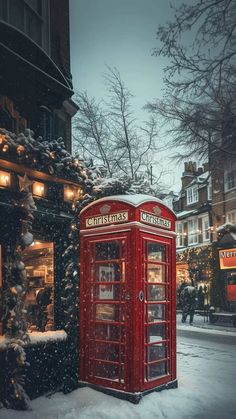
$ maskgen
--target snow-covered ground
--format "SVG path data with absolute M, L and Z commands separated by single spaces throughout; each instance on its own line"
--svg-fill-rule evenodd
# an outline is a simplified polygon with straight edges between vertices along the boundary
M 208 333 L 210 338 L 201 340 L 199 333 L 195 338 L 182 336 L 178 339 L 178 388 L 150 394 L 144 397 L 137 406 L 129 402 L 120 400 L 88 388 L 81 388 L 67 395 L 56 393 L 49 398 L 41 397 L 31 402 L 32 412 L 22 412 L 0 409 L 0 419 L 107 419 L 224 419 L 236 419 L 236 397 L 235 393 L 236 385 L 235 352 L 235 344 L 224 343 L 224 332 L 222 331 L 217 342 L 211 340 L 212 333 Z

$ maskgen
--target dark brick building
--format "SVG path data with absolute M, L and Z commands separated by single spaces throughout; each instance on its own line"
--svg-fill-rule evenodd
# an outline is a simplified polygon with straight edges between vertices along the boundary
M 36 136 L 41 135 L 46 139 L 50 139 L 61 136 L 66 140 L 67 150 L 71 150 L 71 118 L 78 109 L 71 99 L 73 94 L 72 85 L 72 79 L 70 71 L 69 24 L 69 0 L 63 0 L 59 1 L 53 0 L 0 0 L 0 52 L 1 56 L 0 67 L 0 126 L 16 133 L 23 131 L 26 127 L 32 129 Z

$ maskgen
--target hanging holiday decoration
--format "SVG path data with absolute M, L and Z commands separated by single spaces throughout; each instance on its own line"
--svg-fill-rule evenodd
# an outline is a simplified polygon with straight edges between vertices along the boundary
M 30 177 L 26 172 L 21 175 L 17 175 L 19 195 L 15 196 L 13 208 L 14 212 L 12 216 L 13 220 L 12 231 L 9 230 L 9 245 L 6 250 L 7 255 L 4 270 L 4 279 L 5 289 L 2 297 L 5 305 L 3 320 L 5 327 L 5 335 L 7 339 L 5 362 L 6 369 L 3 373 L 5 380 L 3 394 L 0 390 L 1 401 L 6 407 L 18 409 L 29 409 L 29 399 L 25 391 L 24 378 L 27 366 L 26 356 L 24 346 L 28 341 L 27 309 L 25 305 L 25 299 L 27 288 L 27 276 L 25 266 L 22 259 L 22 251 L 33 243 L 34 238 L 32 233 L 33 213 L 36 208 L 31 189 L 35 192 L 34 182 L 44 186 L 42 182 L 35 182 L 31 177 L 32 169 L 37 171 L 37 175 L 42 172 L 59 176 L 72 181 L 77 184 L 81 191 L 79 198 L 83 199 L 83 192 L 91 191 L 93 187 L 93 182 L 82 159 L 78 163 L 66 150 L 62 138 L 50 143 L 40 138 L 34 139 L 31 131 L 27 130 L 24 134 L 15 135 L 5 130 L 0 129 L 0 163 L 2 158 L 2 167 L 18 168 L 15 163 L 30 169 Z M 68 262 L 66 266 L 66 274 L 64 279 L 65 295 L 65 329 L 73 335 L 72 330 L 75 325 L 75 309 L 77 314 L 77 307 L 71 307 L 70 302 L 76 296 L 70 293 L 70 289 L 77 289 L 78 273 L 77 266 L 78 250 L 75 244 L 75 237 L 71 236 L 73 255 L 68 256 L 67 262 L 72 257 L 74 265 L 73 274 Z M 14 165 L 3 164 L 6 160 Z M 55 183 L 58 178 L 52 179 Z M 10 186 L 9 181 L 5 186 Z M 37 189 L 36 195 L 40 196 Z M 72 343 L 74 349 L 76 344 Z
M 62 138 L 58 138 L 57 140 L 49 141 L 44 140 L 41 136 L 35 139 L 32 131 L 28 129 L 24 132 L 17 135 L 6 130 L 0 128 L 0 157 L 6 159 L 6 153 L 8 160 L 16 163 L 20 163 L 28 167 L 59 177 L 73 181 L 84 188 L 91 193 L 94 183 L 91 176 L 92 174 L 90 170 L 88 170 L 82 158 L 74 158 L 66 149 L 65 144 Z M 27 186 L 28 179 L 24 177 L 20 182 L 21 182 L 22 187 Z
M 32 182 L 28 177 L 26 173 L 25 172 L 24 177 L 18 175 L 19 183 L 19 188 L 21 192 L 25 191 L 29 191 L 29 187 L 33 184 L 33 180 Z
M 24 389 L 24 378 L 27 365 L 26 356 L 24 346 L 29 340 L 28 333 L 28 326 L 26 316 L 27 310 L 25 304 L 25 297 L 27 289 L 27 276 L 24 264 L 22 260 L 22 251 L 33 242 L 32 225 L 32 218 L 33 220 L 32 209 L 36 209 L 31 193 L 27 191 L 15 206 L 15 214 L 13 226 L 14 230 L 10 236 L 15 238 L 14 242 L 10 242 L 7 248 L 7 257 L 5 269 L 5 278 L 6 288 L 3 294 L 5 306 L 5 310 L 3 318 L 6 324 L 7 349 L 5 359 L 5 365 L 7 370 L 4 375 L 5 377 L 5 390 L 3 402 L 6 407 L 22 410 L 29 409 L 29 398 Z M 24 179 L 24 184 L 20 185 L 26 190 L 29 185 L 27 179 Z

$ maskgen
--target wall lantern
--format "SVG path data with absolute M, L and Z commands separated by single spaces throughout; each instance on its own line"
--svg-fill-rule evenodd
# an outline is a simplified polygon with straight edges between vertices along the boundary
M 83 193 L 83 191 L 81 187 L 72 185 L 64 185 L 64 201 L 67 202 L 72 203 L 81 197 Z
M 11 174 L 9 172 L 1 171 L 0 172 L 0 187 L 10 187 L 11 185 Z
M 36 182 L 33 182 L 32 188 L 32 192 L 34 196 L 43 197 L 45 196 L 46 188 L 45 189 L 45 184 L 40 182 L 34 181 Z

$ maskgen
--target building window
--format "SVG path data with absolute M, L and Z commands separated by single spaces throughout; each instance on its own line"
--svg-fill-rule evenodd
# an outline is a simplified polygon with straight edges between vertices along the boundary
M 185 239 L 184 228 L 183 223 L 179 222 L 177 222 L 176 225 L 176 232 L 177 236 L 176 241 L 176 246 L 179 247 L 183 247 L 185 244 Z
M 17 28 L 26 34 L 34 41 L 48 52 L 49 52 L 49 2 L 46 0 L 0 0 L 0 18 L 9 23 L 13 26 Z
M 198 202 L 198 187 L 199 186 L 195 185 L 192 187 L 187 189 L 187 205 L 194 204 L 192 203 Z
M 209 219 L 208 215 L 202 218 L 202 233 L 203 241 L 208 241 L 210 237 L 209 230 Z
M 27 274 L 27 287 L 26 302 L 28 315 L 29 331 L 48 331 L 54 329 L 54 248 L 52 242 L 35 241 L 32 245 L 27 248 L 23 253 L 23 261 L 25 265 Z
M 197 219 L 193 219 L 188 221 L 188 244 L 197 244 L 198 242 L 198 221 Z
M 52 140 L 53 134 L 53 115 L 50 109 L 49 109 L 45 106 L 41 106 L 39 112 L 39 130 L 37 134 L 43 137 L 44 138 L 48 141 Z
M 212 181 L 210 177 L 208 183 L 207 192 L 208 200 L 212 200 Z
M 225 171 L 225 191 L 228 191 L 232 189 L 236 188 L 236 164 L 232 164 L 230 169 L 229 167 L 229 169 Z
M 236 209 L 231 211 L 230 211 L 226 213 L 226 222 L 229 223 L 236 224 Z

